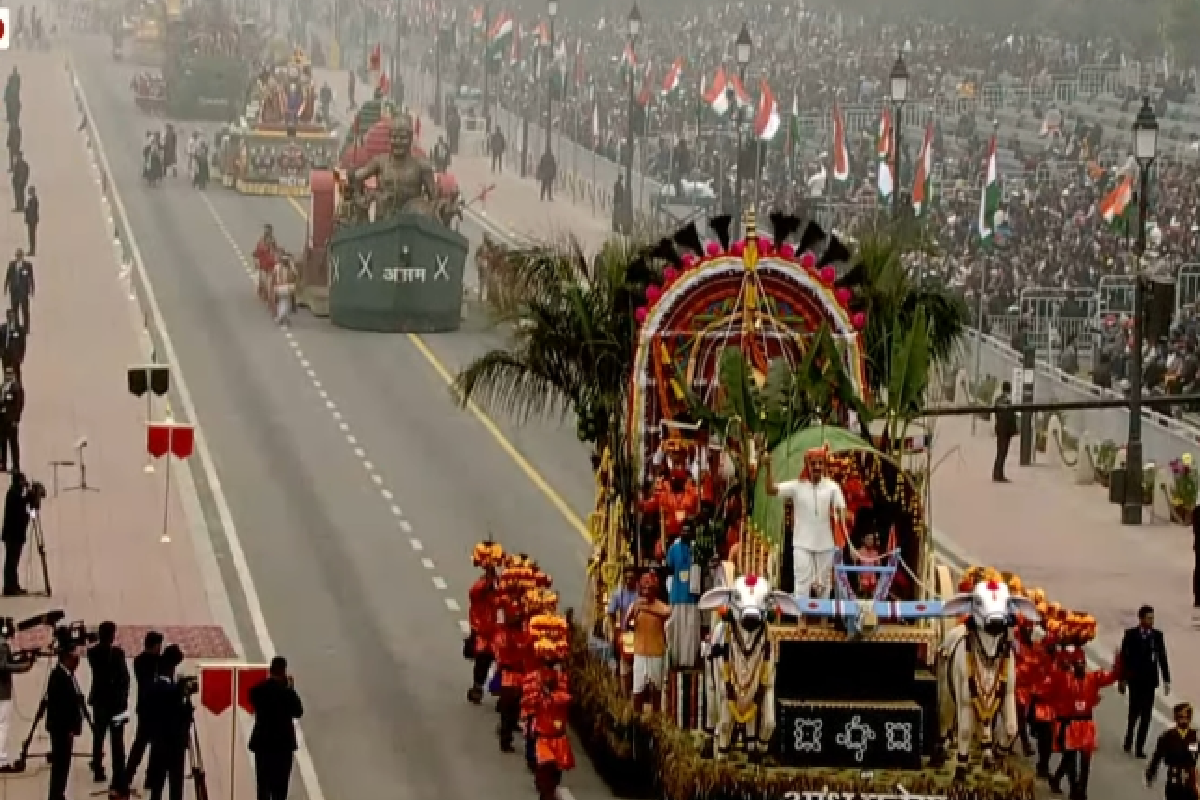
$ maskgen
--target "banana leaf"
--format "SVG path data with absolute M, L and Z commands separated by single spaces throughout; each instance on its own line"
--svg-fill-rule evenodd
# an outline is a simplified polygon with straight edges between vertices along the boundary
M 894 332 L 887 407 L 892 416 L 908 420 L 919 410 L 928 381 L 930 358 L 927 318 L 923 309 L 918 309 L 912 327 L 905 332 L 898 330 Z
M 728 419 L 738 417 L 751 433 L 761 432 L 762 426 L 754 384 L 750 366 L 741 350 L 735 347 L 726 347 L 720 354 L 718 368 L 718 378 L 721 390 L 718 411 Z

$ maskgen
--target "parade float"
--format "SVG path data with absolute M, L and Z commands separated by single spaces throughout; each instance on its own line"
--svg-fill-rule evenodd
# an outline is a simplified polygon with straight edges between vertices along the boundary
M 353 157 L 346 154 L 336 170 L 314 170 L 310 175 L 311 188 L 306 239 L 299 263 L 298 303 L 319 316 L 329 316 L 334 325 L 350 329 L 391 332 L 430 332 L 458 330 L 461 320 L 463 276 L 469 243 L 454 227 L 462 214 L 457 190 L 448 175 L 437 176 L 421 150 L 415 146 L 413 123 L 406 115 L 377 121 Z
M 257 53 L 258 41 L 252 25 L 244 25 L 218 7 L 193 7 L 182 13 L 173 13 L 168 16 L 166 36 L 166 55 L 162 73 L 166 96 L 166 113 L 175 120 L 227 122 L 236 118 L 244 100 L 248 83 L 248 65 Z
M 131 88 L 134 94 L 135 105 L 143 113 L 154 116 L 160 116 L 164 113 L 166 106 L 166 85 L 161 75 L 147 71 L 143 71 L 136 74 L 131 80 Z
M 254 80 L 243 113 L 237 123 L 222 130 L 217 152 L 217 163 L 225 186 L 245 194 L 281 196 L 304 196 L 310 193 L 310 175 L 313 171 L 330 170 L 335 164 L 339 150 L 337 133 L 319 115 L 317 92 L 308 60 L 303 51 L 297 50 L 287 64 L 264 69 Z
M 927 448 L 929 435 L 918 423 L 929 379 L 934 323 L 920 308 L 904 317 L 894 313 L 881 340 L 871 325 L 882 286 L 871 284 L 861 261 L 816 224 L 772 213 L 767 235 L 748 213 L 744 239 L 734 240 L 729 216 L 691 224 L 658 244 L 623 256 L 609 253 L 630 244 L 610 241 L 591 265 L 581 256 L 496 254 L 480 271 L 495 285 L 499 317 L 520 332 L 509 350 L 493 351 L 467 367 L 456 381 L 464 402 L 555 408 L 569 402 L 583 441 L 592 444 L 597 491 L 585 603 L 569 663 L 573 725 L 600 772 L 620 793 L 671 800 L 900 797 L 1033 800 L 1033 766 L 1008 752 L 1017 732 L 1015 678 L 986 683 L 986 697 L 976 697 L 980 665 L 1003 677 L 1015 666 L 1005 645 L 983 660 L 958 659 L 955 642 L 976 642 L 1001 619 L 1001 633 L 987 644 L 1008 640 L 1010 621 L 1054 617 L 1036 602 L 980 573 L 962 593 L 947 568 L 936 563 L 928 512 Z M 669 669 L 661 697 L 632 699 L 615 662 L 633 655 L 634 633 L 608 617 L 609 604 L 631 567 L 672 601 L 667 629 Z M 775 480 L 819 481 L 822 473 L 838 485 L 847 509 L 833 526 L 836 545 L 825 597 L 794 594 L 801 566 L 793 563 L 795 508 L 774 494 Z M 560 403 L 513 393 L 539 382 L 554 384 Z M 576 288 L 558 289 L 570 271 L 578 275 Z M 630 320 L 629 334 L 605 311 Z

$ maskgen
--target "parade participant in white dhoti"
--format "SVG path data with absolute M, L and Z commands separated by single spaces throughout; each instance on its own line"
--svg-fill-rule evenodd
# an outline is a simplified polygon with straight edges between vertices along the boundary
M 769 495 L 778 496 L 793 503 L 793 548 L 794 594 L 803 600 L 811 597 L 828 598 L 831 592 L 834 555 L 844 543 L 846 503 L 840 486 L 826 474 L 828 447 L 812 448 L 805 455 L 805 466 L 797 479 L 775 484 L 769 452 L 762 452 L 761 461 L 765 467 L 766 490 Z

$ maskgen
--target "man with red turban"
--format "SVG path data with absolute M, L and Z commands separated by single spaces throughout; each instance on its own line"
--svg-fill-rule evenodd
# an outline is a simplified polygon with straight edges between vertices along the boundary
M 804 468 L 797 479 L 775 484 L 770 453 L 764 452 L 760 458 L 765 468 L 767 494 L 792 501 L 793 510 L 792 544 L 793 550 L 794 594 L 801 599 L 813 597 L 828 598 L 832 590 L 834 557 L 839 548 L 845 545 L 845 524 L 846 502 L 840 486 L 827 475 L 828 445 L 808 450 L 805 455 Z

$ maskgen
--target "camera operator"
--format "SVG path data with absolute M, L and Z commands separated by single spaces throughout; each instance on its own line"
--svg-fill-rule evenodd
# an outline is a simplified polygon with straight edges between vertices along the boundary
M 93 742 L 91 768 L 96 783 L 107 780 L 103 764 L 105 737 L 110 739 L 112 780 L 109 791 L 116 797 L 127 797 L 124 732 L 128 717 L 130 678 L 124 650 L 115 644 L 117 627 L 112 621 L 105 621 L 98 627 L 98 641 L 86 652 L 91 674 L 91 685 L 88 701 L 93 711 Z
M 27 531 L 31 516 L 31 504 L 30 488 L 24 474 L 16 470 L 12 475 L 9 489 L 5 496 L 3 522 L 0 528 L 0 539 L 4 543 L 3 596 L 17 596 L 27 594 L 19 584 L 19 566 L 23 550 L 27 540 Z
M 131 786 L 150 741 L 153 723 L 151 693 L 158 674 L 164 641 L 163 635 L 156 631 L 149 631 L 144 638 L 144 650 L 133 659 L 133 670 L 137 685 L 136 711 L 138 715 L 138 722 L 134 740 L 128 754 L 123 787 L 127 788 Z
M 298 746 L 294 724 L 303 714 L 303 707 L 292 678 L 287 671 L 287 660 L 277 655 L 271 661 L 268 678 L 250 689 L 249 698 L 255 717 L 255 723 L 248 744 L 250 750 L 254 753 L 258 800 L 286 800 L 291 776 L 294 754 Z
M 57 663 L 48 676 L 45 700 L 46 706 L 45 727 L 50 739 L 50 761 L 49 800 L 66 800 L 66 791 L 69 781 L 75 737 L 82 734 L 84 705 L 74 675 L 80 661 L 79 653 L 73 643 L 60 641 Z
M 32 658 L 20 661 L 15 660 L 11 642 L 15 629 L 11 619 L 0 620 L 0 772 L 11 771 L 7 748 L 13 701 L 13 674 L 28 672 L 32 669 L 34 662 Z
M 147 698 L 151 722 L 150 749 L 147 784 L 151 800 L 162 800 L 164 784 L 168 790 L 170 800 L 183 800 L 184 794 L 185 764 L 193 713 L 190 694 L 194 686 L 191 681 L 177 681 L 174 673 L 183 660 L 182 650 L 173 644 L 164 648 L 159 663 L 158 675 Z

